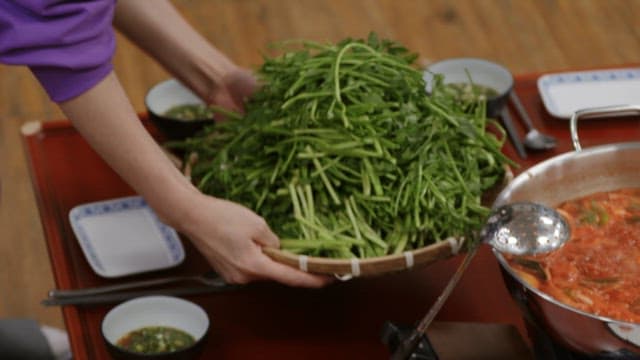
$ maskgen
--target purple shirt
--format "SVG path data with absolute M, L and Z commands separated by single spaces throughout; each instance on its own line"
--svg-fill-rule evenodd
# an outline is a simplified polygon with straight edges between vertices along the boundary
M 29 67 L 54 102 L 61 102 L 73 98 L 92 88 L 112 71 L 111 59 L 115 50 L 115 37 L 112 23 L 115 4 L 115 0 L 70 1 L 42 0 L 0 0 L 0 62 L 13 65 L 25 65 Z

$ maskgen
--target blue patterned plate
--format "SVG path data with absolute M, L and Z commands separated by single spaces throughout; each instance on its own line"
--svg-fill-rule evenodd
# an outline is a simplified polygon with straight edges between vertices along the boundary
M 575 111 L 586 108 L 616 105 L 633 105 L 640 104 L 640 68 L 623 68 L 619 69 L 611 69 L 587 71 L 566 72 L 551 74 L 546 74 L 538 78 L 537 85 L 545 107 L 550 114 L 559 118 L 570 118 Z
M 185 253 L 177 232 L 172 228 L 162 223 L 141 196 L 133 196 L 79 205 L 70 210 L 69 217 L 70 223 L 87 260 L 94 271 L 104 277 L 112 278 L 168 268 L 180 264 L 184 259 Z

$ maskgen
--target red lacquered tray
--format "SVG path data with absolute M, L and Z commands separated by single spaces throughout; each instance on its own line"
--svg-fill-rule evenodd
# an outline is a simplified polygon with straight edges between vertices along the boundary
M 188 297 L 207 310 L 212 321 L 210 335 L 202 358 L 237 359 L 386 359 L 390 355 L 379 339 L 383 323 L 388 320 L 411 325 L 423 316 L 445 285 L 461 258 L 457 257 L 407 272 L 337 283 L 325 289 L 313 290 L 290 288 L 273 283 L 254 284 L 233 292 Z M 51 122 L 27 124 L 24 129 L 24 140 L 54 275 L 57 287 L 67 289 L 113 284 L 123 280 L 104 279 L 95 274 L 86 261 L 69 225 L 68 211 L 78 204 L 130 195 L 134 193 L 97 155 L 66 120 Z M 518 310 L 504 287 L 498 265 L 488 248 L 482 248 L 453 294 L 438 316 L 438 320 L 514 324 L 524 336 L 524 326 Z M 533 74 L 517 77 L 515 89 L 539 130 L 555 135 L 560 141 L 556 150 L 530 155 L 526 161 L 518 158 L 508 142 L 504 152 L 521 164 L 516 173 L 548 157 L 571 150 L 568 120 L 553 118 L 547 114 L 538 95 L 535 82 L 538 76 Z M 112 305 L 64 306 L 63 313 L 76 359 L 109 359 L 100 335 L 100 322 Z M 580 126 L 580 136 L 583 146 L 640 139 L 640 123 L 629 119 L 585 120 Z M 185 238 L 186 260 L 176 268 L 150 274 L 133 276 L 129 280 L 169 275 L 198 274 L 208 270 L 207 264 Z M 153 134 L 157 135 L 144 116 L 140 117 Z

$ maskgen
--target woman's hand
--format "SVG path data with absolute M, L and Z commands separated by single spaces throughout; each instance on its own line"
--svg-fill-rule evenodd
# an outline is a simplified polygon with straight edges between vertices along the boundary
M 258 280 L 274 280 L 289 286 L 318 288 L 330 283 L 332 279 L 328 277 L 313 275 L 274 261 L 262 252 L 261 247 L 279 247 L 279 239 L 271 230 L 264 219 L 249 209 L 236 203 L 199 194 L 195 194 L 195 199 L 188 201 L 192 210 L 185 218 L 185 224 L 181 224 L 179 230 L 191 239 L 193 243 L 213 267 L 226 281 L 236 284 L 243 284 Z
M 240 112 L 244 112 L 244 102 L 257 90 L 258 86 L 257 80 L 250 71 L 239 67 L 233 67 L 230 71 L 224 74 L 219 84 L 215 85 L 210 96 L 205 100 L 210 103 L 221 106 L 231 111 Z

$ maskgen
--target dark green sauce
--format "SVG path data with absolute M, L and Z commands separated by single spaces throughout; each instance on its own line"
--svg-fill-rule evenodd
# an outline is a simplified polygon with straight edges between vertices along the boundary
M 147 354 L 152 354 L 172 352 L 187 348 L 195 343 L 194 337 L 183 331 L 170 327 L 156 326 L 146 327 L 136 330 L 130 332 L 118 340 L 116 345 L 126 350 L 138 353 Z
M 466 102 L 474 102 L 483 101 L 498 96 L 499 94 L 496 90 L 490 87 L 473 83 L 451 83 L 446 85 L 448 90 L 452 92 L 459 100 Z
M 171 118 L 188 121 L 189 120 L 212 119 L 214 114 L 212 110 L 207 106 L 203 104 L 185 104 L 175 106 L 166 111 L 164 115 Z

